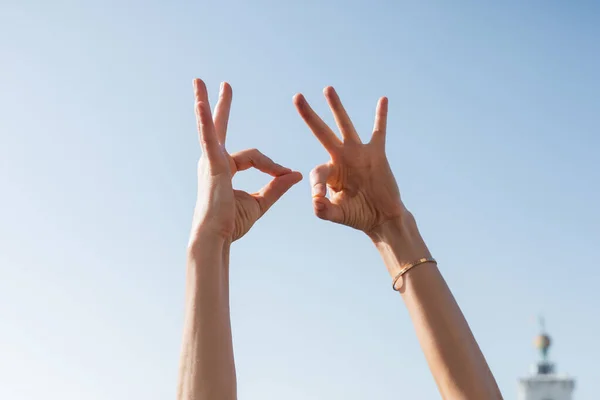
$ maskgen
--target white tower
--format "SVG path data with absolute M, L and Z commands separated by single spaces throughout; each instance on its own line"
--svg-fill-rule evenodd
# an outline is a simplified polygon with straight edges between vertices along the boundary
M 519 380 L 518 400 L 573 400 L 573 394 L 575 383 L 574 379 L 564 375 L 560 375 L 555 372 L 555 365 L 548 360 L 548 351 L 551 344 L 550 336 L 545 333 L 543 320 L 541 320 L 542 333 L 535 338 L 535 345 L 540 350 L 541 358 L 533 367 L 533 375 Z

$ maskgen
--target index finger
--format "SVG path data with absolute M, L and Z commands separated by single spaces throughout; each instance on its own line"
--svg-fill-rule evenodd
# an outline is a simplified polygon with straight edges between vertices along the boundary
M 290 169 L 274 162 L 273 160 L 256 149 L 248 149 L 232 154 L 231 156 L 235 164 L 238 171 L 243 171 L 253 167 L 263 172 L 275 177 L 291 172 Z
M 316 137 L 330 154 L 334 153 L 338 148 L 342 146 L 342 142 L 323 120 L 318 116 L 310 106 L 302 94 L 298 94 L 294 97 L 293 101 L 300 115 Z

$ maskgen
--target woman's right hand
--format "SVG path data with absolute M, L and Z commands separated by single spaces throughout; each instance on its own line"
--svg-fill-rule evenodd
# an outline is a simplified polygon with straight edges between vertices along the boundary
M 406 211 L 401 199 L 397 184 L 385 154 L 385 143 L 388 103 L 387 98 L 383 97 L 378 102 L 372 138 L 369 143 L 363 144 L 333 87 L 326 87 L 324 93 L 343 138 L 343 142 L 319 116 L 315 113 L 301 94 L 294 96 L 294 103 L 299 113 L 313 133 L 322 144 L 331 156 L 330 161 L 313 169 L 310 175 L 312 190 L 314 211 L 317 217 L 352 227 L 371 235 L 384 227 L 386 223 L 402 218 Z M 326 197 L 329 191 L 330 198 Z

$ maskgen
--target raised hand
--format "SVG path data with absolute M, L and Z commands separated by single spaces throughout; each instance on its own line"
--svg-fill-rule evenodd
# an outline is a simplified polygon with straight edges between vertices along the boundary
M 211 113 L 206 86 L 202 80 L 194 79 L 195 108 L 200 142 L 203 152 L 198 165 L 198 196 L 194 217 L 193 236 L 203 232 L 210 232 L 222 236 L 227 242 L 232 242 L 242 237 L 265 212 L 288 190 L 302 179 L 301 174 L 276 163 L 256 149 L 245 150 L 230 155 L 225 148 L 226 134 L 232 99 L 232 88 L 226 83 L 222 84 L 213 119 Z M 239 171 L 248 170 L 251 166 L 275 178 L 258 192 L 250 194 L 232 187 L 232 178 Z
M 335 118 L 336 123 L 342 135 L 343 142 L 312 109 L 301 94 L 294 96 L 294 103 L 298 111 L 306 123 L 331 156 L 331 160 L 313 169 L 310 175 L 312 190 L 314 212 L 319 218 L 346 225 L 363 231 L 369 234 L 386 223 L 402 216 L 405 210 L 400 198 L 399 190 L 385 154 L 385 143 L 388 103 L 387 98 L 383 97 L 378 101 L 372 139 L 366 144 L 362 143 L 335 90 L 329 86 L 323 91 Z

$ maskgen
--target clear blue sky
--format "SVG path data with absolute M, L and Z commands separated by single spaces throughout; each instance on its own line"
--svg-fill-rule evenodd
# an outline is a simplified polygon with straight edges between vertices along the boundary
M 174 397 L 182 324 L 185 250 L 196 192 L 195 167 L 199 152 L 193 114 L 192 78 L 204 78 L 214 96 L 221 80 L 229 80 L 235 92 L 227 147 L 232 151 L 254 147 L 306 175 L 328 156 L 296 115 L 290 99 L 299 90 L 332 122 L 320 90 L 334 84 L 365 139 L 369 133 L 378 96 L 390 97 L 389 155 L 407 206 L 415 213 L 423 234 L 464 311 L 507 399 L 516 398 L 516 381 L 537 358 L 531 343 L 537 329 L 534 317 L 542 312 L 555 343 L 550 352 L 560 371 L 577 377 L 576 399 L 592 399 L 597 395 L 600 325 L 599 265 L 600 189 L 600 7 L 593 1 L 510 1 L 484 5 L 476 2 L 258 1 L 1 1 L 0 11 L 0 399 L 165 399 Z M 360 233 L 313 218 L 307 179 L 296 187 L 232 249 L 232 314 L 240 399 L 439 399 L 401 299 L 390 289 L 390 279 L 372 244 Z M 238 187 L 256 190 L 267 178 L 249 171 L 235 179 Z

